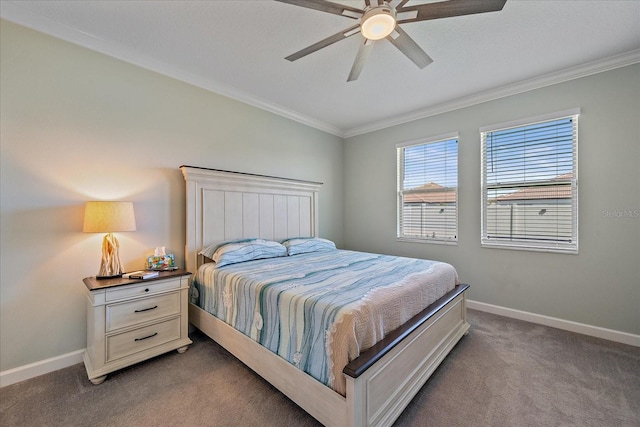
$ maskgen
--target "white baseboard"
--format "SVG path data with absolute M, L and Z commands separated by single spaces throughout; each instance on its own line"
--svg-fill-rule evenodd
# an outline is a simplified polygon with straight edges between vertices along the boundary
M 595 337 L 630 345 L 640 347 L 640 335 L 632 334 L 561 319 L 537 314 L 489 304 L 467 299 L 468 308 L 556 328 Z M 73 352 L 20 367 L 0 372 L 0 388 L 16 383 L 83 362 L 84 348 Z
M 83 362 L 83 358 L 84 348 L 73 352 L 51 358 L 19 367 L 0 372 L 0 387 L 4 387 L 16 383 L 45 374 Z
M 589 325 L 547 316 L 503 307 L 471 300 L 467 300 L 467 306 L 468 308 L 490 313 L 543 325 L 604 339 L 634 346 L 640 347 L 640 335 L 633 334 Z

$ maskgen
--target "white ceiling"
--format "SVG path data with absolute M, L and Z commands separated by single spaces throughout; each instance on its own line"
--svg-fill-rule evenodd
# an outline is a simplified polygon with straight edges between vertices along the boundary
M 268 0 L 180 1 L 16 1 L 1 0 L 0 7 L 1 17 L 9 20 L 288 117 L 339 136 L 351 136 L 468 105 L 617 67 L 640 62 L 640 1 L 508 0 L 503 11 L 406 24 L 402 27 L 435 61 L 422 71 L 385 40 L 377 42 L 358 80 L 347 83 L 346 79 L 358 48 L 358 34 L 294 62 L 285 61 L 284 57 L 354 24 L 352 19 Z M 364 7 L 362 1 L 341 1 L 355 7 Z M 426 2 L 411 0 L 408 5 Z

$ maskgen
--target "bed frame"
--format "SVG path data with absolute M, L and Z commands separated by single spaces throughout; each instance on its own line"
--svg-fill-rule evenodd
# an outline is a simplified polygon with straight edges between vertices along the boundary
M 461 284 L 347 365 L 343 371 L 346 379 L 346 397 L 339 394 L 194 304 L 189 305 L 189 321 L 283 393 L 321 423 L 328 426 L 387 426 L 393 423 L 441 362 L 470 327 L 466 319 L 466 285 Z M 204 259 L 197 253 L 208 245 L 235 238 L 254 237 L 277 240 L 293 237 L 318 235 L 318 196 L 320 183 L 185 166 L 180 166 L 186 182 L 186 240 L 185 255 L 187 271 L 195 272 Z

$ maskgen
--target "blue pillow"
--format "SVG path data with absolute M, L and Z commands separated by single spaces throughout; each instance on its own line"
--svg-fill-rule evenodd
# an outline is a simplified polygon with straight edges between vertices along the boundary
M 312 238 L 292 238 L 284 240 L 282 244 L 286 247 L 288 256 L 313 252 L 320 252 L 336 250 L 336 246 L 334 242 L 322 238 L 314 237 Z
M 261 259 L 279 257 L 287 255 L 287 248 L 278 242 L 261 239 L 251 238 L 253 239 L 244 239 L 229 241 L 212 245 L 202 250 L 200 254 L 212 259 L 216 263 L 216 267 L 243 262 Z

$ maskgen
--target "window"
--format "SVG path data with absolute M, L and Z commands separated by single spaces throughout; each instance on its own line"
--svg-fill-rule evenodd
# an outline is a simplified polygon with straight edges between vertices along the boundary
M 458 134 L 449 134 L 430 139 L 400 144 L 397 145 L 398 174 L 397 181 L 398 212 L 397 235 L 399 240 L 448 243 L 456 244 L 457 240 L 457 192 L 458 170 Z
M 482 162 L 482 233 L 481 244 L 485 247 L 505 247 L 517 249 L 578 253 L 577 133 L 579 109 L 516 122 L 492 126 L 481 129 Z

